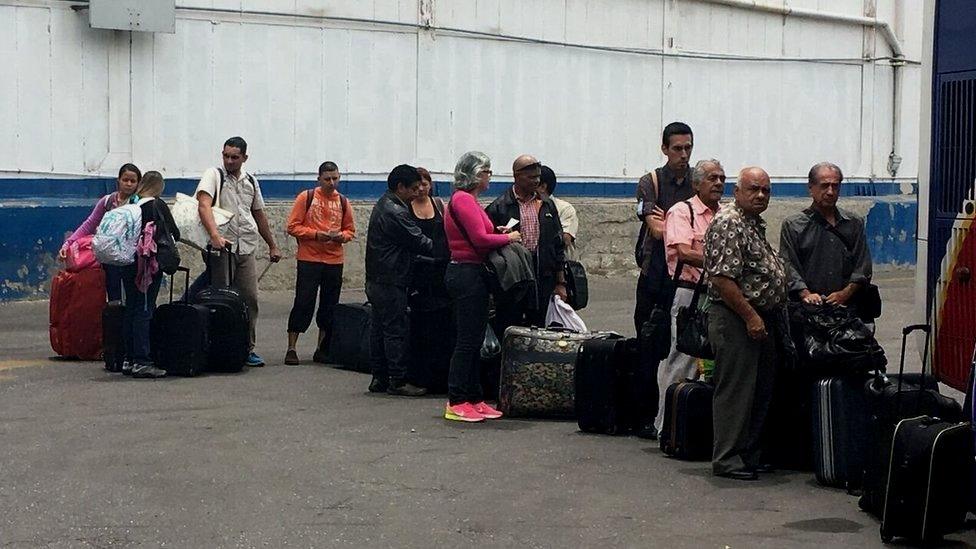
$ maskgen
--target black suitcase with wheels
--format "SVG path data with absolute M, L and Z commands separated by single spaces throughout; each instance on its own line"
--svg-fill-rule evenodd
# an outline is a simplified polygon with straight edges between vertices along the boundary
M 973 455 L 972 426 L 968 423 L 947 422 L 928 416 L 900 420 L 895 430 L 890 452 L 886 491 L 880 529 L 882 541 L 887 543 L 896 537 L 904 537 L 913 541 L 928 542 L 937 541 L 944 535 L 962 527 L 965 521 L 969 500 Z
M 184 301 L 174 302 L 173 297 L 175 274 L 170 278 L 170 298 L 168 303 L 159 306 L 154 313 L 151 328 L 151 345 L 155 366 L 166 371 L 168 375 L 187 376 L 196 376 L 206 368 L 209 359 L 210 345 L 209 327 L 211 311 L 207 306 Z M 180 266 L 177 272 L 183 271 L 189 285 L 189 269 Z
M 664 422 L 659 437 L 660 447 L 663 453 L 672 457 L 687 460 L 707 460 L 711 458 L 713 446 L 712 401 L 714 393 L 714 387 L 702 381 L 687 381 L 673 384 L 667 388 L 664 406 Z
M 102 341 L 104 365 L 105 369 L 110 372 L 121 372 L 125 356 L 125 352 L 123 340 L 123 327 L 125 307 L 121 304 L 113 303 L 106 306 L 102 312 Z
M 626 435 L 638 427 L 637 402 L 634 397 L 635 378 L 639 359 L 637 339 L 600 339 L 585 341 L 579 348 L 574 375 L 576 416 L 579 428 L 584 432 L 614 435 Z
M 899 375 L 887 376 L 879 374 L 871 378 L 865 385 L 865 393 L 868 399 L 870 410 L 869 428 L 866 434 L 866 444 L 869 449 L 865 458 L 862 494 L 858 502 L 860 508 L 878 517 L 882 517 L 887 481 L 888 463 L 894 430 L 898 422 L 906 418 L 926 415 L 940 418 L 945 421 L 954 422 L 962 420 L 962 408 L 956 401 L 939 393 L 937 381 L 925 373 L 929 351 L 930 329 L 928 325 L 911 325 L 903 329 Z M 921 374 L 904 374 L 907 336 L 919 330 L 926 334 L 922 357 Z
M 371 319 L 371 306 L 368 302 L 361 304 L 338 303 L 334 310 L 333 330 L 325 354 L 325 361 L 337 367 L 364 373 L 370 373 L 370 341 Z
M 250 327 L 248 307 L 242 295 L 233 287 L 214 287 L 211 279 L 211 286 L 199 292 L 195 297 L 195 303 L 209 308 L 209 331 L 210 341 L 208 353 L 208 369 L 217 372 L 239 372 L 244 368 L 250 351 Z M 234 275 L 233 253 L 228 250 L 228 279 L 232 286 Z M 206 257 L 208 271 L 211 257 L 209 245 Z
M 846 487 L 852 489 L 859 487 L 863 471 L 865 457 L 871 450 L 866 444 L 869 415 L 868 401 L 863 389 L 864 376 L 843 376 L 818 380 L 813 388 L 812 409 L 812 434 L 814 471 L 817 480 L 821 485 Z

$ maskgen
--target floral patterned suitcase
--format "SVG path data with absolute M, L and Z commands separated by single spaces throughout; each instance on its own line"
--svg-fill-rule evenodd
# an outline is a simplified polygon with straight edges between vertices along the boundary
M 612 332 L 593 332 L 581 333 L 512 326 L 505 330 L 502 349 L 499 397 L 499 410 L 510 417 L 575 418 L 574 386 L 575 364 L 578 350 L 584 341 L 592 339 L 603 339 L 620 336 Z

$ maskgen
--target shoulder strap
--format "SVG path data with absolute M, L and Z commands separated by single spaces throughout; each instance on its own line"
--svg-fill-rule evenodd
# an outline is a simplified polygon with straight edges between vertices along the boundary
M 849 242 L 847 238 L 835 227 L 829 224 L 829 222 L 824 224 L 827 231 L 835 235 L 842 243 L 849 253 L 853 251 L 853 243 Z
M 657 174 L 657 169 L 655 168 L 650 172 L 652 185 L 653 190 L 655 195 L 654 201 L 655 205 L 660 203 L 660 192 L 658 179 Z
M 685 203 L 688 207 L 691 221 L 691 227 L 694 231 L 694 223 L 695 217 L 692 205 L 691 206 L 690 200 L 686 200 Z
M 216 191 L 216 195 L 214 198 L 213 206 L 219 207 L 219 199 L 221 191 L 225 181 L 225 173 L 221 168 L 217 168 L 219 173 L 220 179 L 219 184 Z
M 344 217 L 348 207 L 348 200 L 344 195 L 340 194 L 339 193 L 341 208 L 341 212 L 344 219 Z
M 448 209 L 453 221 L 460 232 L 469 245 L 477 252 L 477 248 L 472 241 L 469 236 L 466 230 L 463 226 L 459 221 L 453 208 L 449 206 Z
M 306 198 L 305 211 L 306 216 L 313 202 L 315 188 L 306 190 Z
M 445 206 L 443 200 L 439 197 L 431 197 L 432 203 L 436 211 L 443 217 L 444 213 Z

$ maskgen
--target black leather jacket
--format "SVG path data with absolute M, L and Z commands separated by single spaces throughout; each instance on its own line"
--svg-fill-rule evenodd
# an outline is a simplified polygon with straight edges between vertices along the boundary
M 424 235 L 411 216 L 407 206 L 393 192 L 387 191 L 377 202 L 372 211 L 368 227 L 365 259 L 366 281 L 368 282 L 408 287 L 411 276 L 411 266 L 414 255 L 431 255 L 433 247 L 432 240 Z
M 556 273 L 562 272 L 565 261 L 565 245 L 562 235 L 562 225 L 555 205 L 551 199 L 543 198 L 539 213 L 539 228 L 540 232 L 537 250 L 535 254 L 536 260 L 536 274 L 537 280 L 550 277 L 554 277 Z M 512 218 L 520 220 L 520 209 L 513 190 L 510 186 L 504 193 L 487 206 L 486 212 L 496 226 L 505 225 Z

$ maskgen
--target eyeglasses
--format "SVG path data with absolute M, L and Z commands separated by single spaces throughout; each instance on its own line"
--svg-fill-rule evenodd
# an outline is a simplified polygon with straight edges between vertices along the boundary
M 486 175 L 490 176 L 494 174 L 493 173 L 492 170 L 488 169 L 483 169 L 485 170 L 480 170 L 478 173 L 478 175 Z

